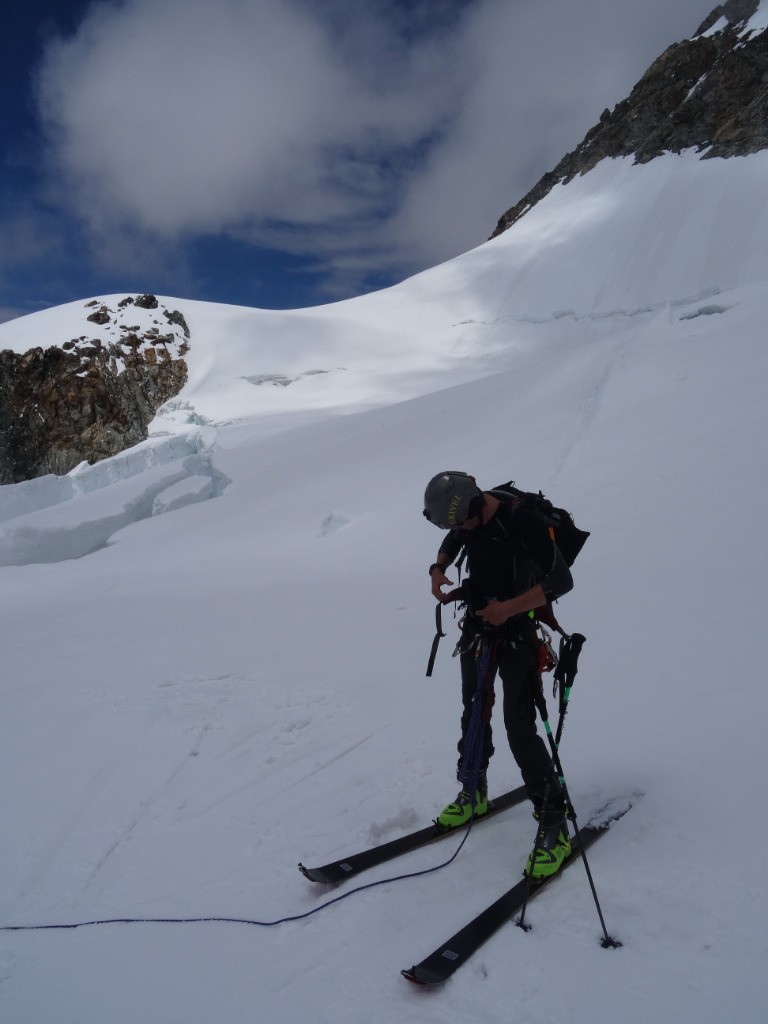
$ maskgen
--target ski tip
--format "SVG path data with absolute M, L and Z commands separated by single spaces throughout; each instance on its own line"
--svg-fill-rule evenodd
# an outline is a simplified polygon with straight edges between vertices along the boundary
M 415 966 L 409 969 L 403 969 L 400 973 L 405 979 L 412 983 L 423 987 L 426 983 L 419 979 L 416 973 L 417 968 Z
M 448 969 L 447 973 L 440 970 L 434 970 L 427 962 L 423 962 L 408 969 L 401 970 L 401 975 L 410 982 L 421 987 L 433 987 L 438 986 L 445 982 L 454 971 Z
M 312 870 L 307 868 L 300 862 L 297 867 L 304 877 L 311 881 L 315 881 L 316 880 L 313 875 Z

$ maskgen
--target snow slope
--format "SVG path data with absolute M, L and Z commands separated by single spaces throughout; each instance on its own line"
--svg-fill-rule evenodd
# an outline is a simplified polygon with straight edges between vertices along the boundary
M 633 809 L 594 850 L 591 863 L 610 931 L 625 945 L 605 952 L 583 871 L 577 866 L 529 908 L 530 934 L 508 925 L 440 992 L 417 991 L 398 976 L 518 877 L 534 834 L 528 811 L 518 807 L 475 831 L 456 862 L 438 873 L 367 890 L 304 920 L 268 928 L 231 924 L 116 924 L 61 931 L 0 932 L 0 1017 L 14 1024 L 124 1022 L 460 1022 L 719 1022 L 735 1011 L 747 1022 L 763 1018 L 766 883 L 759 859 L 768 837 L 760 786 L 760 733 L 768 702 L 758 662 L 768 557 L 758 531 L 766 489 L 766 156 L 703 162 L 688 153 L 639 167 L 615 160 L 555 191 L 502 237 L 385 292 L 314 310 L 276 313 L 173 300 L 191 327 L 190 384 L 156 419 L 151 439 L 122 456 L 68 475 L 0 489 L 3 661 L 0 761 L 2 796 L 0 926 L 62 924 L 106 918 L 235 917 L 268 921 L 303 913 L 346 890 L 314 888 L 295 869 L 389 839 L 429 819 L 453 794 L 458 697 L 452 623 L 431 680 L 423 676 L 435 621 L 426 572 L 441 537 L 420 515 L 424 483 L 440 468 L 467 468 L 487 487 L 511 477 L 564 503 L 593 535 L 575 567 L 576 588 L 558 607 L 562 625 L 587 635 L 561 751 L 581 821 L 614 796 L 633 800 Z M 81 302 L 0 326 L 0 346 L 24 349 L 36 339 L 76 331 L 84 312 Z M 459 841 L 451 839 L 365 876 L 366 883 L 442 862 Z M 499 791 L 520 781 L 500 733 L 489 779 Z M 248 380 L 272 375 L 295 380 L 285 386 Z

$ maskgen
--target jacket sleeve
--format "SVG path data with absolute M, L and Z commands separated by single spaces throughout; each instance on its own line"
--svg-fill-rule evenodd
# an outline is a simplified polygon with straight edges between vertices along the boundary
M 464 543 L 458 530 L 452 530 L 447 533 L 440 546 L 439 552 L 446 555 L 450 564 L 457 557 Z

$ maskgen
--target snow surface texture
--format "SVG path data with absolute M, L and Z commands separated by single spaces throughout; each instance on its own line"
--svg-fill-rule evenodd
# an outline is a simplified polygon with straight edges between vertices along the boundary
M 19 1024 L 133 1024 L 137 1021 L 387 1024 L 689 1021 L 762 1020 L 765 1012 L 766 818 L 759 782 L 768 697 L 759 666 L 768 554 L 758 532 L 766 492 L 767 153 L 729 161 L 668 156 L 641 167 L 613 160 L 554 192 L 502 237 L 390 290 L 319 309 L 279 313 L 160 299 L 183 313 L 191 329 L 189 386 L 157 416 L 149 441 L 116 459 L 57 478 L 0 488 L 3 660 L 0 760 L 2 799 L 0 925 L 65 923 L 104 918 L 228 916 L 269 920 L 305 912 L 338 893 L 306 883 L 297 870 L 392 838 L 430 819 L 453 794 L 458 691 L 451 616 L 432 679 L 423 677 L 435 622 L 426 572 L 441 537 L 420 515 L 424 483 L 441 468 L 466 468 L 486 487 L 512 477 L 566 505 L 592 536 L 575 567 L 576 588 L 557 608 L 563 626 L 587 635 L 561 751 L 581 822 L 612 797 L 633 799 L 634 807 L 595 848 L 590 860 L 609 928 L 624 948 L 606 952 L 585 878 L 578 865 L 529 907 L 530 934 L 508 925 L 441 992 L 420 992 L 398 976 L 519 877 L 535 831 L 526 807 L 516 809 L 474 831 L 457 861 L 440 873 L 368 890 L 305 920 L 268 929 L 224 924 L 113 925 L 58 932 L 0 932 L 0 1019 Z M 0 326 L 0 345 L 26 349 L 41 327 L 67 337 L 83 306 L 77 303 Z M 441 863 L 458 837 L 370 873 L 365 882 Z M 489 782 L 497 792 L 520 782 L 499 726 Z

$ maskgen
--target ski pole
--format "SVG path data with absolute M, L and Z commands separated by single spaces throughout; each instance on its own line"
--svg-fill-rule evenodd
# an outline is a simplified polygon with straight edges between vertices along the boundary
M 550 747 L 551 755 L 551 764 L 539 813 L 539 822 L 529 863 L 533 864 L 536 851 L 544 839 L 546 815 L 550 800 L 553 783 L 556 775 L 564 803 L 566 816 L 573 821 L 575 832 L 577 829 L 575 812 L 572 806 L 557 748 L 561 737 L 565 714 L 567 707 L 567 700 L 561 706 L 557 732 L 557 741 L 553 736 L 548 716 L 548 710 L 541 686 L 541 680 L 539 676 L 539 685 L 535 694 L 535 702 L 540 715 Z M 533 887 L 533 876 L 530 870 L 527 875 L 527 883 L 520 915 L 517 924 L 524 930 L 528 930 L 525 920 L 528 901 Z
M 550 798 L 553 781 L 556 774 L 565 804 L 566 816 L 572 823 L 603 933 L 601 944 L 604 948 L 617 948 L 622 944 L 609 935 L 586 852 L 582 843 L 576 812 L 570 797 L 559 754 L 559 749 L 574 678 L 577 672 L 579 655 L 586 638 L 579 633 L 562 639 L 560 645 L 560 656 L 555 673 L 555 683 L 559 690 L 559 719 L 556 733 L 553 737 L 548 717 L 547 705 L 542 690 L 537 690 L 535 699 L 550 747 L 552 758 L 552 768 L 546 785 L 534 850 L 538 847 L 543 838 L 545 814 Z M 530 874 L 518 925 L 526 931 L 525 914 L 533 882 Z

